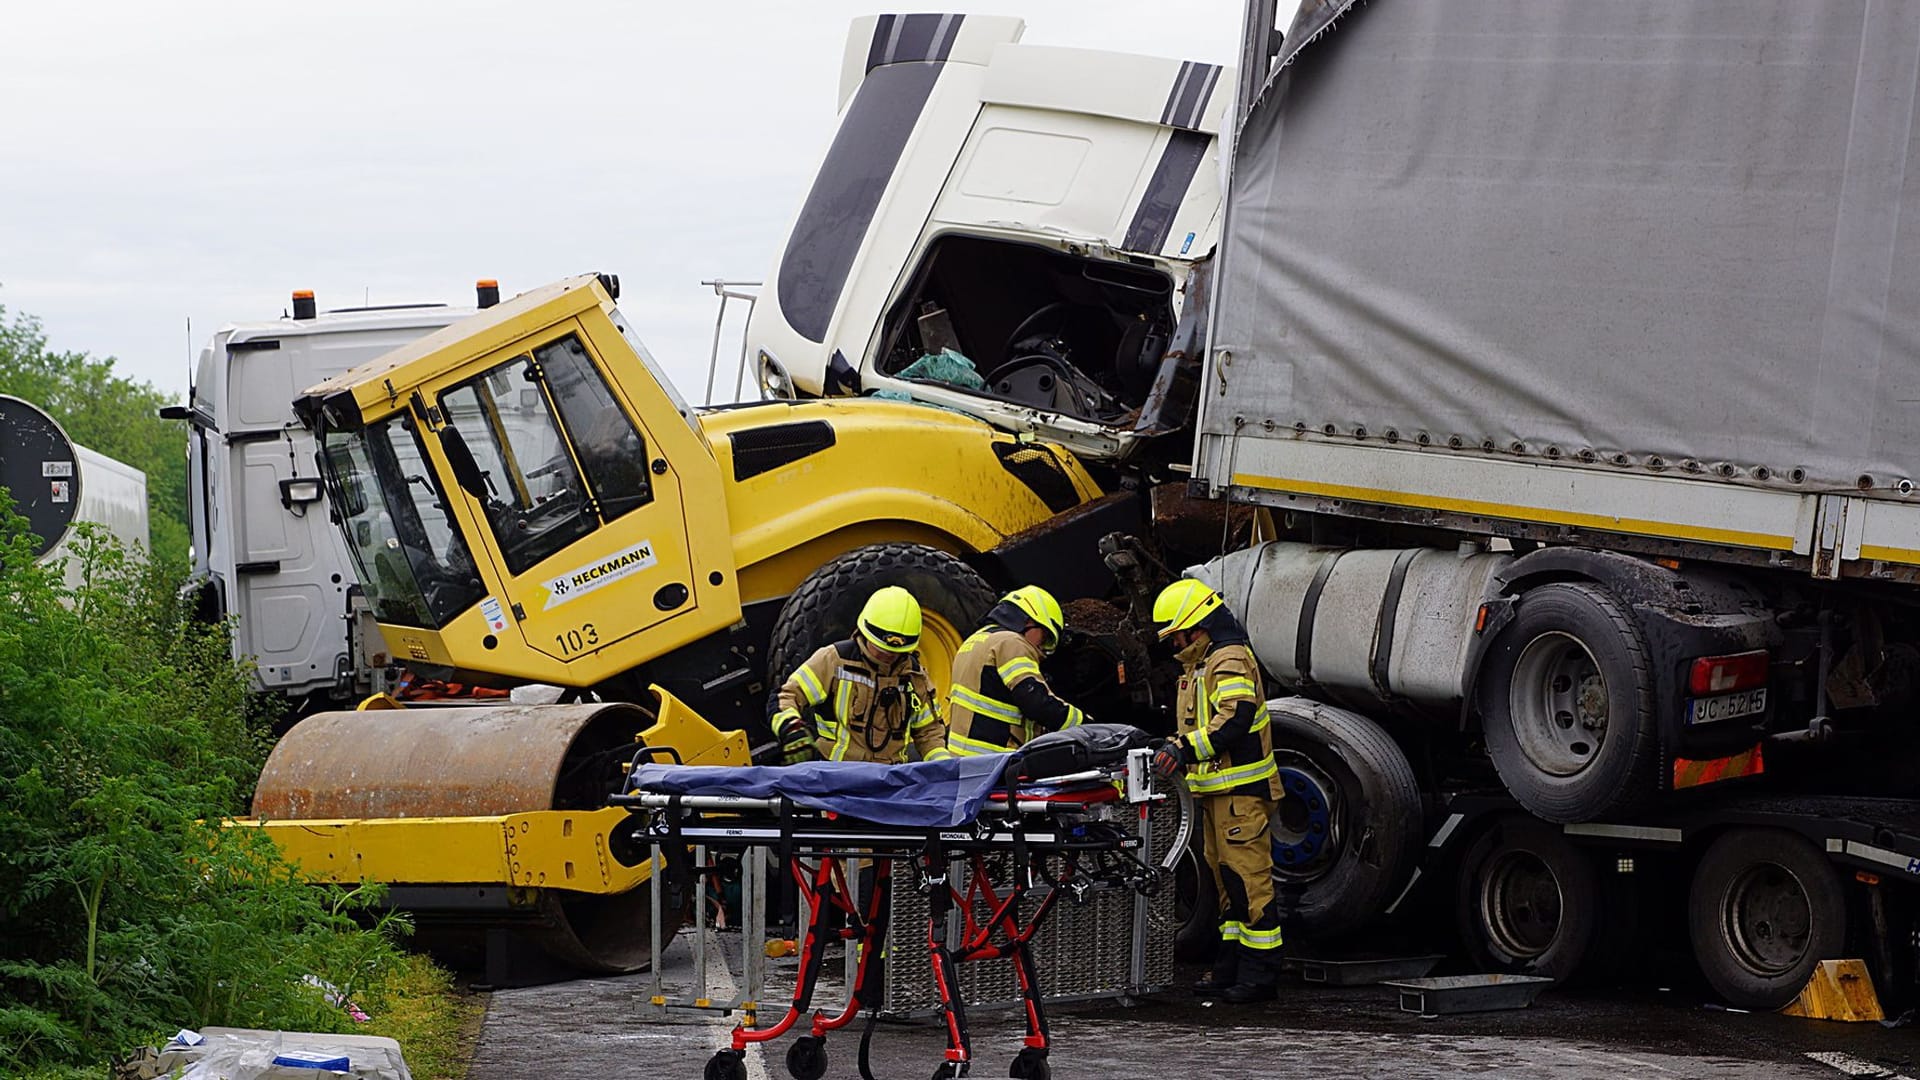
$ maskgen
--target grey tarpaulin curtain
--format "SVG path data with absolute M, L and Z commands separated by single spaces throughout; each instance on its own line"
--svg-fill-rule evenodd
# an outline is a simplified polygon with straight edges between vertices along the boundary
M 1799 489 L 1852 488 L 1857 475 L 1920 476 L 1920 222 L 1903 222 L 1920 177 L 1910 164 L 1920 63 L 1920 3 L 1843 0 L 1374 0 L 1310 7 L 1292 29 L 1287 61 L 1243 120 L 1237 143 L 1213 348 L 1234 350 L 1233 413 L 1293 426 L 1432 432 L 1437 451 L 1455 434 L 1476 454 L 1482 442 L 1610 456 L 1733 464 L 1740 482 L 1805 470 Z M 1209 410 L 1205 430 L 1231 431 L 1228 410 Z

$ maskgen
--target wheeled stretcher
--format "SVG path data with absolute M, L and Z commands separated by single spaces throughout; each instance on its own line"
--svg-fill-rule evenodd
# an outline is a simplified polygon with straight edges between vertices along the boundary
M 669 883 L 692 879 L 690 849 L 772 853 L 809 910 L 792 1001 L 778 1021 L 759 1027 L 751 1013 L 707 1064 L 706 1080 L 743 1079 L 747 1046 L 776 1039 L 804 1023 L 806 1031 L 790 1045 L 786 1065 L 796 1080 L 817 1080 L 827 1069 L 825 1038 L 867 1010 L 870 1019 L 860 1046 L 860 1073 L 871 1080 L 867 1051 L 879 1002 L 891 891 L 900 876 L 927 897 L 926 943 L 948 1044 L 935 1079 L 967 1076 L 973 1057 L 957 969 L 964 963 L 1003 958 L 1011 961 L 1027 1031 L 1010 1076 L 1046 1080 L 1051 1043 L 1030 943 L 1062 898 L 1081 899 L 1092 888 L 1122 886 L 1148 895 L 1164 886 L 1190 835 L 1194 814 L 1184 786 L 1154 787 L 1142 734 L 1124 725 L 1089 725 L 1037 739 L 1019 753 L 890 766 L 861 763 L 819 763 L 781 768 L 711 768 L 648 764 L 635 768 L 628 791 L 613 801 L 637 810 L 635 841 L 665 853 Z M 833 1014 L 812 1011 L 825 945 L 836 938 L 860 951 L 845 1009 Z M 1163 852 L 1146 851 L 1148 814 L 1176 814 L 1180 822 Z M 950 916 L 957 913 L 958 933 L 949 934 Z

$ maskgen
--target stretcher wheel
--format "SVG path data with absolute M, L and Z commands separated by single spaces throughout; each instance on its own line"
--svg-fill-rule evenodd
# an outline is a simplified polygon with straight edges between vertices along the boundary
M 744 1051 L 727 1049 L 719 1051 L 708 1061 L 703 1074 L 705 1080 L 746 1080 L 747 1072 L 744 1063 Z
M 1050 1080 L 1051 1074 L 1047 1050 L 1031 1047 L 1024 1049 L 1017 1055 L 1009 1069 L 1009 1076 L 1015 1080 Z
M 943 1061 L 936 1069 L 932 1076 L 932 1080 L 955 1080 L 967 1076 L 967 1066 L 964 1062 Z
M 819 1080 L 826 1072 L 828 1060 L 823 1039 L 812 1036 L 801 1036 L 792 1043 L 787 1054 L 787 1070 L 795 1080 Z

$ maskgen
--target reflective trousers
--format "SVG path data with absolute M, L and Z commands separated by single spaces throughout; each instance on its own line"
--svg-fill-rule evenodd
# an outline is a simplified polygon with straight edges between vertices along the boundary
M 1208 795 L 1200 798 L 1203 821 L 1203 852 L 1218 892 L 1223 946 L 1236 942 L 1247 950 L 1247 959 L 1257 961 L 1273 954 L 1282 944 L 1277 901 L 1274 888 L 1270 824 L 1277 802 L 1268 798 L 1240 795 Z

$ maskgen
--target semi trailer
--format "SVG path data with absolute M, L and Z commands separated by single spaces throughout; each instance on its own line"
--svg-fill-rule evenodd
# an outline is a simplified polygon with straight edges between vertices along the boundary
M 1224 216 L 1193 431 L 1195 493 L 1266 509 L 1274 535 L 1195 569 L 1243 615 L 1267 672 L 1296 697 L 1275 710 L 1290 796 L 1275 842 L 1302 928 L 1337 934 L 1393 910 L 1450 907 L 1469 954 L 1484 965 L 1572 975 L 1586 962 L 1628 955 L 1616 939 L 1641 927 L 1681 928 L 1713 992 L 1744 1007 L 1783 1005 L 1824 958 L 1868 956 L 1882 993 L 1912 994 L 1920 795 L 1914 709 L 1920 519 L 1914 500 L 1915 253 L 1897 227 L 1918 174 L 1908 168 L 1920 15 L 1906 9 L 1842 4 L 1331 2 L 1305 5 L 1277 48 L 1272 2 L 1249 3 Z

